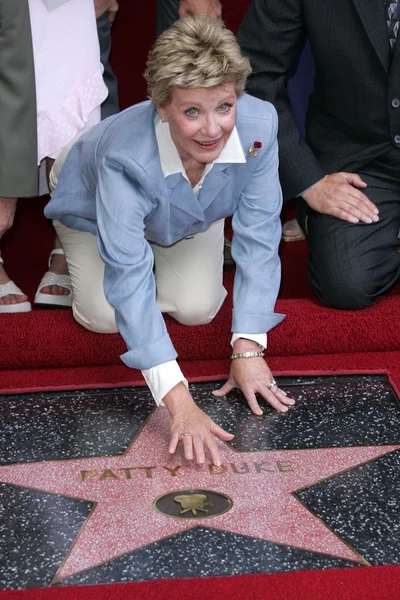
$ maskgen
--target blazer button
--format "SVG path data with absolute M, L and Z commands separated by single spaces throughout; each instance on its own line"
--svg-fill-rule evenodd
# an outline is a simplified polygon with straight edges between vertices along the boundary
M 393 98 L 391 102 L 391 106 L 396 109 L 400 106 L 400 99 L 396 97 L 397 98 Z
M 396 135 L 395 134 L 394 139 L 395 144 L 400 145 L 400 135 Z

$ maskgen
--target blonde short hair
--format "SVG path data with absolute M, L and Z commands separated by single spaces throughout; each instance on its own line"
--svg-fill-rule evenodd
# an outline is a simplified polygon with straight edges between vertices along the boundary
M 211 88 L 231 82 L 235 83 L 236 94 L 240 96 L 244 91 L 247 77 L 251 71 L 250 63 L 242 54 L 239 46 L 233 33 L 219 20 L 197 15 L 184 17 L 175 23 L 161 35 L 150 50 L 145 75 L 148 87 L 148 94 L 157 106 L 166 107 L 171 101 L 174 88 Z

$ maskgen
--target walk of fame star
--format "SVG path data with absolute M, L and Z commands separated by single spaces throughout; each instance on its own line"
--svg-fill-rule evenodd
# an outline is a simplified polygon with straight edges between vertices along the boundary
M 195 518 L 172 518 L 155 509 L 154 501 L 174 489 L 179 500 L 179 490 L 211 490 L 231 498 L 234 504 L 228 512 L 213 516 L 203 516 L 208 504 L 198 504 L 204 509 L 200 525 L 218 530 L 241 534 L 289 546 L 342 558 L 366 564 L 362 557 L 306 509 L 292 493 L 327 478 L 399 449 L 400 445 L 365 447 L 253 452 L 235 452 L 229 445 L 220 443 L 223 466 L 219 469 L 206 464 L 202 469 L 185 461 L 179 453 L 172 457 L 167 454 L 167 444 L 169 436 L 168 415 L 165 409 L 156 409 L 123 456 L 104 457 L 17 464 L 0 467 L 0 481 L 6 483 L 93 502 L 93 508 L 58 571 L 54 581 L 60 581 L 74 574 L 106 562 L 159 540 L 196 527 L 200 522 Z

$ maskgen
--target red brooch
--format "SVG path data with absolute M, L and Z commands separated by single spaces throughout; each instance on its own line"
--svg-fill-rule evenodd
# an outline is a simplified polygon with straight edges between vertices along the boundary
M 262 142 L 258 141 L 254 141 L 252 146 L 249 148 L 248 153 L 249 156 L 257 156 L 258 154 L 257 150 L 262 148 Z

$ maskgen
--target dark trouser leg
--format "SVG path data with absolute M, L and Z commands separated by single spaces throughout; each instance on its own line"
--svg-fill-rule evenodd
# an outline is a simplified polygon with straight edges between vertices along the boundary
M 316 295 L 326 305 L 342 309 L 357 309 L 369 306 L 380 296 L 391 289 L 400 276 L 400 254 L 397 250 L 400 243 L 398 236 L 400 224 L 400 184 L 375 178 L 360 174 L 368 184 L 365 193 L 379 209 L 379 222 L 370 225 L 364 224 L 355 225 L 331 216 L 320 214 L 308 208 L 304 211 L 305 202 L 300 199 L 298 214 L 302 228 L 308 233 L 309 257 L 309 279 Z
M 28 0 L 0 0 L 0 197 L 11 198 L 35 196 L 38 188 L 37 153 L 37 122 L 34 66 Z
M 109 59 L 111 48 L 111 27 L 109 23 L 107 12 L 97 20 L 97 27 L 100 47 L 101 59 L 104 69 L 103 78 L 109 92 L 108 96 L 101 105 L 101 118 L 102 120 L 120 111 L 119 105 L 117 80 L 113 72 L 109 63 Z
M 179 4 L 179 0 L 157 0 L 157 27 L 156 31 L 157 37 L 166 29 L 176 21 L 179 17 L 178 12 Z

